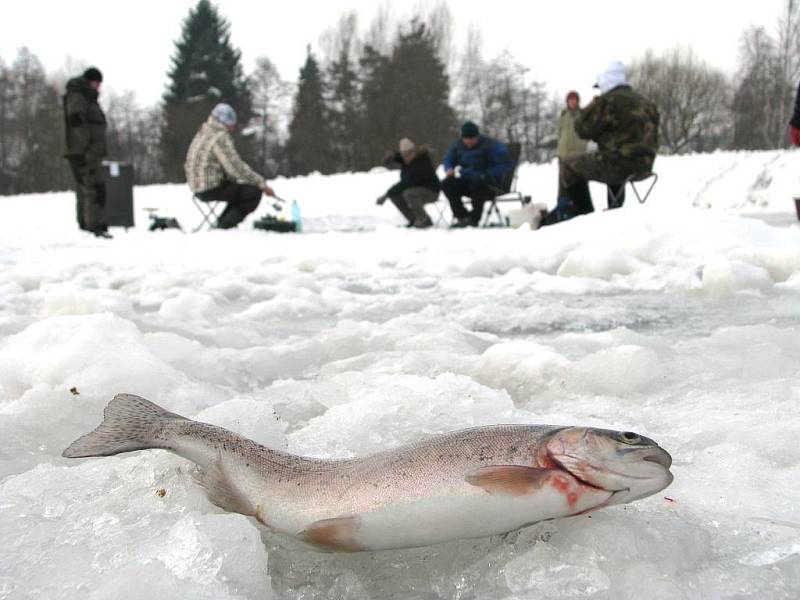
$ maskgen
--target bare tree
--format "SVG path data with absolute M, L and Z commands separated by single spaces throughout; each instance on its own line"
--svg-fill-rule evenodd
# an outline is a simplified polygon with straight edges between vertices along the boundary
M 454 51 L 453 32 L 453 18 L 452 13 L 446 0 L 437 0 L 424 12 L 421 7 L 417 9 L 416 13 L 425 23 L 433 41 L 434 41 L 438 56 L 448 73 L 452 72 L 456 56 Z
M 62 121 L 58 91 L 48 82 L 43 68 L 37 57 L 28 48 L 21 48 L 8 74 L 7 84 L 9 93 L 7 97 L 8 107 L 5 139 L 5 175 L 8 179 L 7 191 L 11 193 L 33 192 L 64 188 L 66 173 L 63 162 Z
M 394 19 L 390 2 L 382 0 L 374 17 L 370 24 L 364 37 L 364 46 L 368 46 L 377 53 L 384 55 L 390 54 L 393 40 Z
M 678 47 L 668 51 L 661 56 L 655 56 L 651 50 L 630 66 L 630 80 L 635 88 L 658 106 L 661 118 L 659 133 L 660 142 L 668 153 L 709 150 L 718 145 L 725 135 L 730 119 L 728 108 L 729 85 L 725 76 L 721 71 L 710 67 L 697 58 L 693 50 L 689 48 Z
M 358 15 L 356 11 L 351 11 L 341 15 L 336 25 L 325 30 L 320 37 L 319 44 L 323 64 L 327 66 L 344 54 L 349 57 L 357 55 L 361 50 L 362 43 L 359 36 L 358 27 Z
M 458 117 L 461 121 L 468 119 L 478 121 L 483 130 L 489 134 L 509 142 L 519 142 L 522 147 L 522 160 L 540 161 L 549 158 L 553 151 L 546 142 L 554 134 L 555 120 L 544 83 L 532 80 L 528 68 L 521 64 L 507 50 L 488 62 L 482 57 L 482 40 L 480 32 L 475 26 L 468 31 L 467 40 L 455 78 L 457 90 L 454 94 Z
M 461 120 L 470 119 L 483 121 L 483 109 L 484 105 L 482 79 L 485 67 L 485 62 L 483 56 L 483 37 L 480 29 L 476 24 L 471 24 L 468 29 L 465 45 L 457 62 L 458 65 L 453 78 L 453 87 L 452 94 L 457 115 Z
M 131 163 L 134 168 L 135 183 L 144 184 L 160 182 L 166 180 L 160 152 L 161 111 L 156 107 L 144 108 L 137 103 L 135 91 L 126 91 L 120 94 L 111 93 L 106 102 L 108 158 Z
M 780 93 L 776 84 L 776 75 L 779 71 L 777 64 L 777 54 L 775 42 L 764 29 L 760 28 L 749 28 L 743 35 L 741 45 L 741 61 L 733 103 L 734 121 L 734 132 L 733 147 L 743 149 L 767 149 L 775 147 L 779 137 L 785 129 L 785 123 L 780 122 L 779 109 L 780 99 L 775 95 Z
M 785 0 L 784 10 L 778 21 L 778 32 L 776 48 L 776 84 L 778 96 L 777 121 L 784 126 L 775 132 L 778 137 L 775 141 L 779 147 L 786 147 L 788 138 L 785 134 L 785 125 L 790 119 L 793 108 L 793 97 L 792 92 L 796 89 L 798 78 L 800 74 L 800 3 L 796 0 Z
M 268 57 L 259 57 L 256 61 L 256 66 L 248 81 L 253 98 L 253 118 L 249 130 L 255 137 L 255 150 L 257 163 L 273 174 L 279 171 L 280 150 L 284 139 L 291 110 L 291 102 L 292 86 L 282 78 L 273 62 Z

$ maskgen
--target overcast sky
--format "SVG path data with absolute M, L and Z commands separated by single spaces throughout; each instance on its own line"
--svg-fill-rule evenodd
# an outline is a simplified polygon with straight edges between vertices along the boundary
M 691 45 L 702 59 L 731 73 L 736 66 L 740 34 L 749 25 L 762 25 L 772 34 L 785 0 L 751 0 L 743 3 L 718 0 L 672 0 L 666 3 L 643 0 L 572 1 L 450 0 L 455 26 L 455 43 L 462 44 L 471 23 L 481 26 L 487 58 L 507 49 L 531 70 L 531 77 L 545 82 L 550 90 L 561 93 L 573 88 L 588 96 L 598 70 L 615 58 L 627 63 L 650 47 L 658 51 L 680 44 Z M 28 46 L 40 59 L 49 73 L 63 70 L 69 59 L 82 64 L 96 64 L 104 73 L 106 86 L 118 91 L 135 90 L 142 105 L 156 103 L 165 89 L 167 71 L 183 19 L 197 0 L 0 0 L 0 56 L 7 63 L 12 62 L 19 47 Z M 231 24 L 231 41 L 242 50 L 244 70 L 249 73 L 257 56 L 269 56 L 278 66 L 284 77 L 294 82 L 305 57 L 306 43 L 317 47 L 321 32 L 336 23 L 340 14 L 356 8 L 365 29 L 377 8 L 378 0 L 298 0 L 278 1 L 218 0 L 214 3 Z M 388 3 L 397 17 L 409 16 L 413 6 L 429 6 L 431 2 Z

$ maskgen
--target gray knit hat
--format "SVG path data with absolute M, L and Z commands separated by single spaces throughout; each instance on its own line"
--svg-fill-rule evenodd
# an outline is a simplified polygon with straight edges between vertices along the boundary
M 404 154 L 408 154 L 415 151 L 416 147 L 413 141 L 408 138 L 404 138 L 400 140 L 398 147 L 399 151 Z
M 219 103 L 212 109 L 211 116 L 221 123 L 229 127 L 236 124 L 237 117 L 233 108 L 229 105 L 225 103 Z

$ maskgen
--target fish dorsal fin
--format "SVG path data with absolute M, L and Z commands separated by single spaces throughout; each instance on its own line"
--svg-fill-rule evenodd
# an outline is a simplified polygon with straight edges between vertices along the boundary
M 497 465 L 479 468 L 465 477 L 466 481 L 472 485 L 479 487 L 491 494 L 516 495 L 526 495 L 538 489 L 542 483 L 553 471 L 549 469 L 543 469 L 518 465 Z
M 225 510 L 251 516 L 256 516 L 256 510 L 252 503 L 236 486 L 231 477 L 229 472 L 224 463 L 220 455 L 206 470 L 194 477 L 204 489 L 209 500 L 217 506 Z

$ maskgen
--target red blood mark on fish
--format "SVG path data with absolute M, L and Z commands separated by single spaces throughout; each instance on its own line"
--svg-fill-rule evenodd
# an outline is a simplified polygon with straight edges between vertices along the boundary
M 574 507 L 579 497 L 579 493 L 573 488 L 572 483 L 565 477 L 556 475 L 551 478 L 549 483 L 552 487 L 565 496 L 570 507 Z

